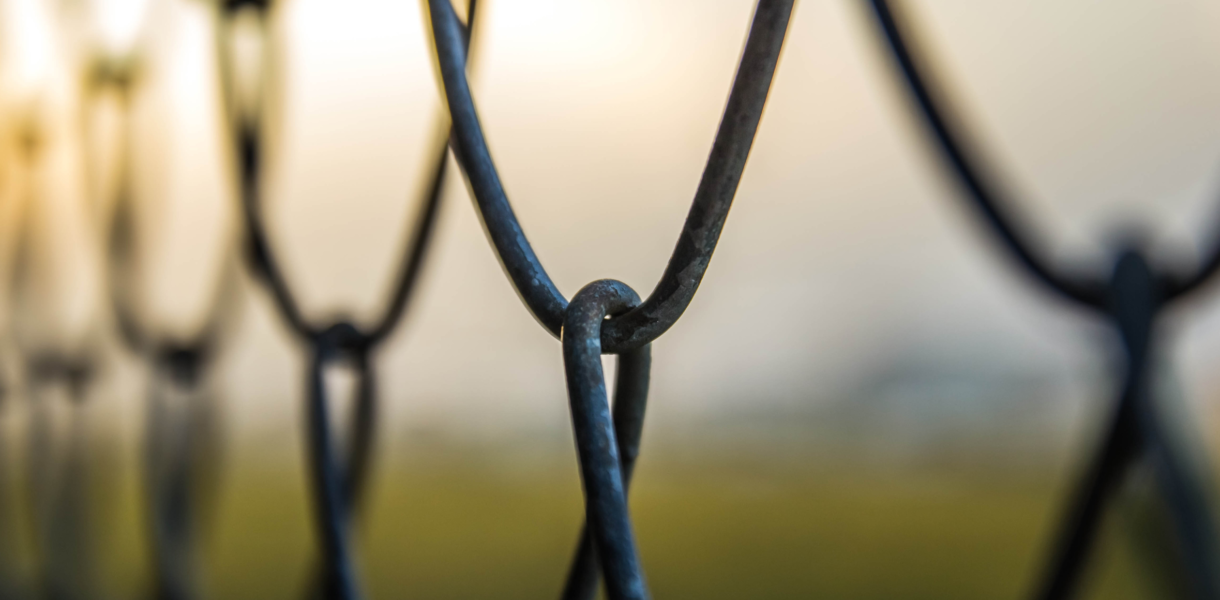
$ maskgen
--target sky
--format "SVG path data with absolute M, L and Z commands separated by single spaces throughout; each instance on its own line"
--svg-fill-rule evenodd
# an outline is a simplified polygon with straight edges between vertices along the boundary
M 1103 325 L 1055 300 L 1014 269 L 948 179 L 908 107 L 861 3 L 807 0 L 798 4 L 754 147 L 719 247 L 698 295 L 680 322 L 655 344 L 650 419 L 677 429 L 710 415 L 793 410 L 850 399 L 879 379 L 910 372 L 989 381 L 1036 380 L 1051 398 L 1090 405 L 1108 396 L 1111 340 Z M 1209 235 L 1210 216 L 1220 210 L 1220 9 L 1204 1 L 1083 0 L 995 3 L 903 2 L 919 39 L 988 158 L 1016 197 L 1015 206 L 1059 261 L 1104 269 L 1106 244 L 1133 225 L 1150 232 L 1163 259 L 1189 263 Z M 619 278 L 647 296 L 673 248 L 717 126 L 752 13 L 749 0 L 587 1 L 486 1 L 476 29 L 472 86 L 485 131 L 511 201 L 537 253 L 565 296 L 597 278 Z M 124 27 L 136 32 L 142 77 L 132 99 L 133 157 L 144 285 L 139 292 L 146 321 L 177 332 L 196 326 L 237 234 L 235 188 L 225 149 L 214 59 L 214 22 L 207 3 L 152 0 L 138 31 L 115 16 L 110 36 L 90 13 L 116 15 L 118 0 L 50 7 L 37 0 L 4 0 L 0 78 L 6 175 L 4 206 L 23 203 L 21 189 L 42 189 L 35 202 L 41 292 L 28 337 L 60 344 L 95 338 L 113 346 L 98 224 L 108 205 L 105 143 L 89 147 L 82 132 L 103 130 L 115 107 L 86 99 L 76 78 L 89 48 L 121 48 Z M 414 2 L 290 0 L 276 14 L 276 111 L 265 210 L 273 245 L 307 314 L 321 321 L 341 313 L 371 320 L 385 301 L 425 179 L 441 108 L 423 5 Z M 567 424 L 560 345 L 524 310 L 490 249 L 463 180 L 451 169 L 437 234 L 411 312 L 376 360 L 390 431 L 441 430 L 472 438 Z M 298 430 L 305 357 L 257 283 L 246 278 L 242 308 L 217 369 L 227 419 L 241 440 L 280 440 Z M 1164 362 L 1206 430 L 1220 410 L 1220 299 L 1212 289 L 1174 312 L 1166 329 Z M 121 355 L 101 395 L 122 415 L 139 415 L 139 362 Z M 46 161 L 31 173 L 16 167 L 14 123 L 30 109 L 46 136 Z

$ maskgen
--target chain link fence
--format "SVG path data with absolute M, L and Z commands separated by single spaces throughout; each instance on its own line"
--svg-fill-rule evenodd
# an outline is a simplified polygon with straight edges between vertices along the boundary
M 218 415 L 211 371 L 217 355 L 226 349 L 243 266 L 269 295 L 280 320 L 309 355 L 304 388 L 306 457 L 317 549 L 316 565 L 300 590 L 306 598 L 365 598 L 352 548 L 352 531 L 367 492 L 379 415 L 377 363 L 385 341 L 400 327 L 409 309 L 436 230 L 451 152 L 462 170 L 492 249 L 525 308 L 542 328 L 560 341 L 584 500 L 585 525 L 572 533 L 574 549 L 560 597 L 590 600 L 602 589 L 615 600 L 651 598 L 629 511 L 628 490 L 640 452 L 650 379 L 651 345 L 678 321 L 698 291 L 724 227 L 757 131 L 793 12 L 793 0 L 758 0 L 715 137 L 684 224 L 661 278 L 646 298 L 616 279 L 592 280 L 569 300 L 561 293 L 528 240 L 504 189 L 472 96 L 466 70 L 481 4 L 469 0 L 461 18 L 450 0 L 429 0 L 426 7 L 445 108 L 436 118 L 436 139 L 428 141 L 430 166 L 391 292 L 376 320 L 308 318 L 287 278 L 261 212 L 273 131 L 265 116 L 278 110 L 268 84 L 276 77 L 278 42 L 272 32 L 279 5 L 268 0 L 227 0 L 218 8 L 215 47 L 226 122 L 241 203 L 241 238 L 228 255 L 202 325 L 187 337 L 147 322 L 134 293 L 143 274 L 133 243 L 134 210 L 129 142 L 119 150 L 114 204 L 105 217 L 108 302 L 123 346 L 147 364 L 150 371 L 142 473 L 155 598 L 182 600 L 201 597 L 199 542 L 215 500 Z M 1121 340 L 1125 369 L 1097 448 L 1085 459 L 1032 597 L 1047 600 L 1076 597 L 1104 515 L 1125 479 L 1138 464 L 1148 465 L 1167 516 L 1184 596 L 1220 599 L 1215 532 L 1206 470 L 1191 461 L 1194 451 L 1167 426 L 1152 391 L 1150 374 L 1164 313 L 1178 301 L 1196 295 L 1220 268 L 1220 242 L 1191 270 L 1155 263 L 1138 238 L 1114 250 L 1110 272 L 1079 272 L 1059 267 L 993 180 L 942 89 L 932 83 L 927 62 L 909 41 L 906 23 L 887 0 L 868 0 L 867 9 L 919 121 L 984 229 L 1028 275 L 1027 279 L 1108 322 Z M 0 590 L 5 597 L 91 598 L 90 567 L 82 553 L 82 504 L 89 501 L 83 466 L 88 454 L 80 429 L 89 388 L 99 369 L 98 349 L 88 346 L 72 351 L 23 347 L 24 387 L 33 408 L 29 426 L 28 490 L 33 499 L 37 582 Z M 357 378 L 351 417 L 338 432 L 325 379 L 326 368 L 338 362 L 349 366 Z M 140 73 L 130 64 L 98 63 L 86 89 L 117 91 L 124 111 Z M 232 38 L 239 19 L 249 19 L 262 41 L 255 83 L 241 81 Z M 64 389 L 71 414 L 69 430 L 56 432 L 45 388 Z M 601 356 L 618 357 L 611 403 Z M 29 241 L 19 240 L 14 289 L 24 288 L 21 256 Z M 24 161 L 38 161 L 37 141 L 32 137 Z

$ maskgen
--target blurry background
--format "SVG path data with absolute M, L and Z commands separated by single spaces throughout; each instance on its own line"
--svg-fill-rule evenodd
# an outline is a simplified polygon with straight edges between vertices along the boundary
M 1102 324 L 1061 304 L 1015 270 L 962 202 L 910 113 L 862 4 L 809 0 L 797 6 L 754 150 L 709 273 L 685 317 L 654 345 L 652 396 L 631 503 L 648 576 L 658 598 L 1020 598 L 1029 593 L 1063 502 L 1115 390 L 1113 340 Z M 0 411 L 9 526 L 19 534 L 29 408 L 21 364 L 39 350 L 102 357 L 75 416 L 90 443 L 91 556 L 101 597 L 132 597 L 148 585 L 147 508 L 139 474 L 148 366 L 117 343 L 105 268 L 106 226 L 115 193 L 121 104 L 112 94 L 90 94 L 85 75 L 100 57 L 138 56 L 139 76 L 131 91 L 132 170 L 141 276 L 134 291 L 143 321 L 185 336 L 198 327 L 238 241 L 237 196 L 216 75 L 216 7 L 196 0 L 4 0 L 0 5 L 0 254 L 6 396 Z M 557 596 L 583 513 L 558 342 L 534 322 L 502 273 L 455 167 L 421 286 L 406 319 L 376 360 L 382 404 L 372 491 L 358 528 L 360 569 L 373 598 L 531 598 Z M 1101 270 L 1115 233 L 1146 231 L 1165 260 L 1191 264 L 1220 205 L 1220 7 L 1208 2 L 1046 0 L 1000 3 L 905 1 L 919 37 L 970 124 L 1057 258 Z M 750 0 L 601 1 L 487 0 L 476 28 L 472 82 L 487 136 L 514 207 L 542 261 L 566 296 L 598 278 L 619 278 L 646 295 L 660 276 L 685 216 L 717 125 L 752 13 Z M 416 2 L 284 0 L 273 13 L 280 63 L 264 215 L 290 283 L 310 317 L 372 319 L 386 301 L 427 173 L 440 102 L 424 7 Z M 304 350 L 288 332 L 261 284 L 242 273 L 242 298 L 213 373 L 223 428 L 218 494 L 203 541 L 207 598 L 289 598 L 301 595 L 316 554 L 303 461 Z M 1172 315 L 1163 345 L 1160 401 L 1187 423 L 1201 453 L 1220 454 L 1220 302 L 1208 291 Z M 1086 588 L 1089 598 L 1158 598 L 1166 593 L 1121 508 L 1108 523 Z M 25 546 L 14 550 L 17 578 L 36 569 Z

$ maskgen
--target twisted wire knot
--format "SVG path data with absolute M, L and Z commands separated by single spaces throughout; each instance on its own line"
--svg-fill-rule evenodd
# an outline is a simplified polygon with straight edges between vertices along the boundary
M 250 8 L 262 12 L 268 10 L 272 4 L 271 0 L 224 0 L 223 5 L 223 10 L 228 13 L 235 13 L 245 8 Z
M 640 304 L 639 295 L 624 283 L 612 280 L 599 280 L 587 285 L 576 294 L 566 308 L 561 334 L 569 400 L 586 502 L 586 524 L 564 591 L 564 600 L 592 599 L 598 578 L 598 562 L 605 577 L 607 597 L 613 600 L 646 600 L 649 596 L 633 533 L 626 494 L 639 443 L 646 400 L 649 359 L 648 346 L 622 353 L 619 366 L 620 383 L 612 413 L 600 357 L 607 350 L 602 343 L 602 331 L 609 315 L 625 313 Z
M 373 337 L 363 332 L 356 326 L 348 320 L 338 320 L 330 325 L 314 331 L 311 336 L 312 342 L 324 359 L 348 358 L 359 359 L 367 355 L 374 343 Z
M 204 368 L 210 354 L 209 349 L 204 344 L 194 345 L 187 345 L 167 344 L 158 350 L 155 357 L 156 364 L 166 372 L 174 383 L 185 388 L 193 388 L 201 381 Z
M 1138 359 L 1142 362 L 1152 335 L 1153 324 L 1164 303 L 1162 279 L 1158 277 L 1142 252 L 1134 248 L 1122 249 L 1117 258 L 1110 279 L 1107 285 L 1108 307 L 1111 317 L 1132 359 Z
M 36 381 L 43 382 L 59 380 L 65 382 L 69 389 L 71 398 L 75 401 L 79 401 L 84 397 L 84 392 L 96 371 L 95 365 L 91 359 L 66 357 L 52 354 L 44 354 L 33 359 L 30 366 L 30 377 Z

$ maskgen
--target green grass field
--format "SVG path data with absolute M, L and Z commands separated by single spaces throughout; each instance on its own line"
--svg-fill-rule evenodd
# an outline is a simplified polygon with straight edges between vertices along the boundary
M 1038 469 L 1008 470 L 931 467 L 895 469 L 833 468 L 812 459 L 754 457 L 731 460 L 664 457 L 643 458 L 631 496 L 636 531 L 651 587 L 656 598 L 744 599 L 827 598 L 849 600 L 1025 599 L 1045 549 L 1062 495 L 1061 482 Z M 527 460 L 508 460 L 488 453 L 440 453 L 379 464 L 359 530 L 358 562 L 370 599 L 536 599 L 557 597 L 580 524 L 582 503 L 574 456 L 546 453 Z M 225 470 L 206 547 L 206 597 L 229 599 L 301 599 L 315 559 L 306 483 L 298 461 L 280 461 L 273 467 L 233 459 Z M 147 551 L 134 468 L 112 485 L 111 500 L 94 505 L 105 514 L 96 565 L 108 598 L 139 598 L 147 583 Z M 1086 584 L 1088 598 L 1129 600 L 1171 597 L 1152 586 L 1120 510 L 1109 522 Z
M 716 464 L 662 464 L 644 462 L 631 498 L 637 533 L 652 590 L 657 598 L 800 598 L 940 600 L 1025 597 L 1045 545 L 1058 494 L 1046 480 L 931 472 L 894 474 L 837 471 L 812 467 L 769 468 Z M 529 468 L 501 469 L 473 460 L 447 463 L 402 465 L 382 471 L 361 526 L 360 563 L 371 598 L 462 599 L 556 598 L 583 512 L 574 465 L 555 461 Z M 220 598 L 300 598 L 313 556 L 303 478 L 292 472 L 247 470 L 230 474 L 209 551 L 210 596 Z M 1123 536 L 1109 532 L 1088 583 L 1089 597 L 1119 599 L 1154 598 Z

